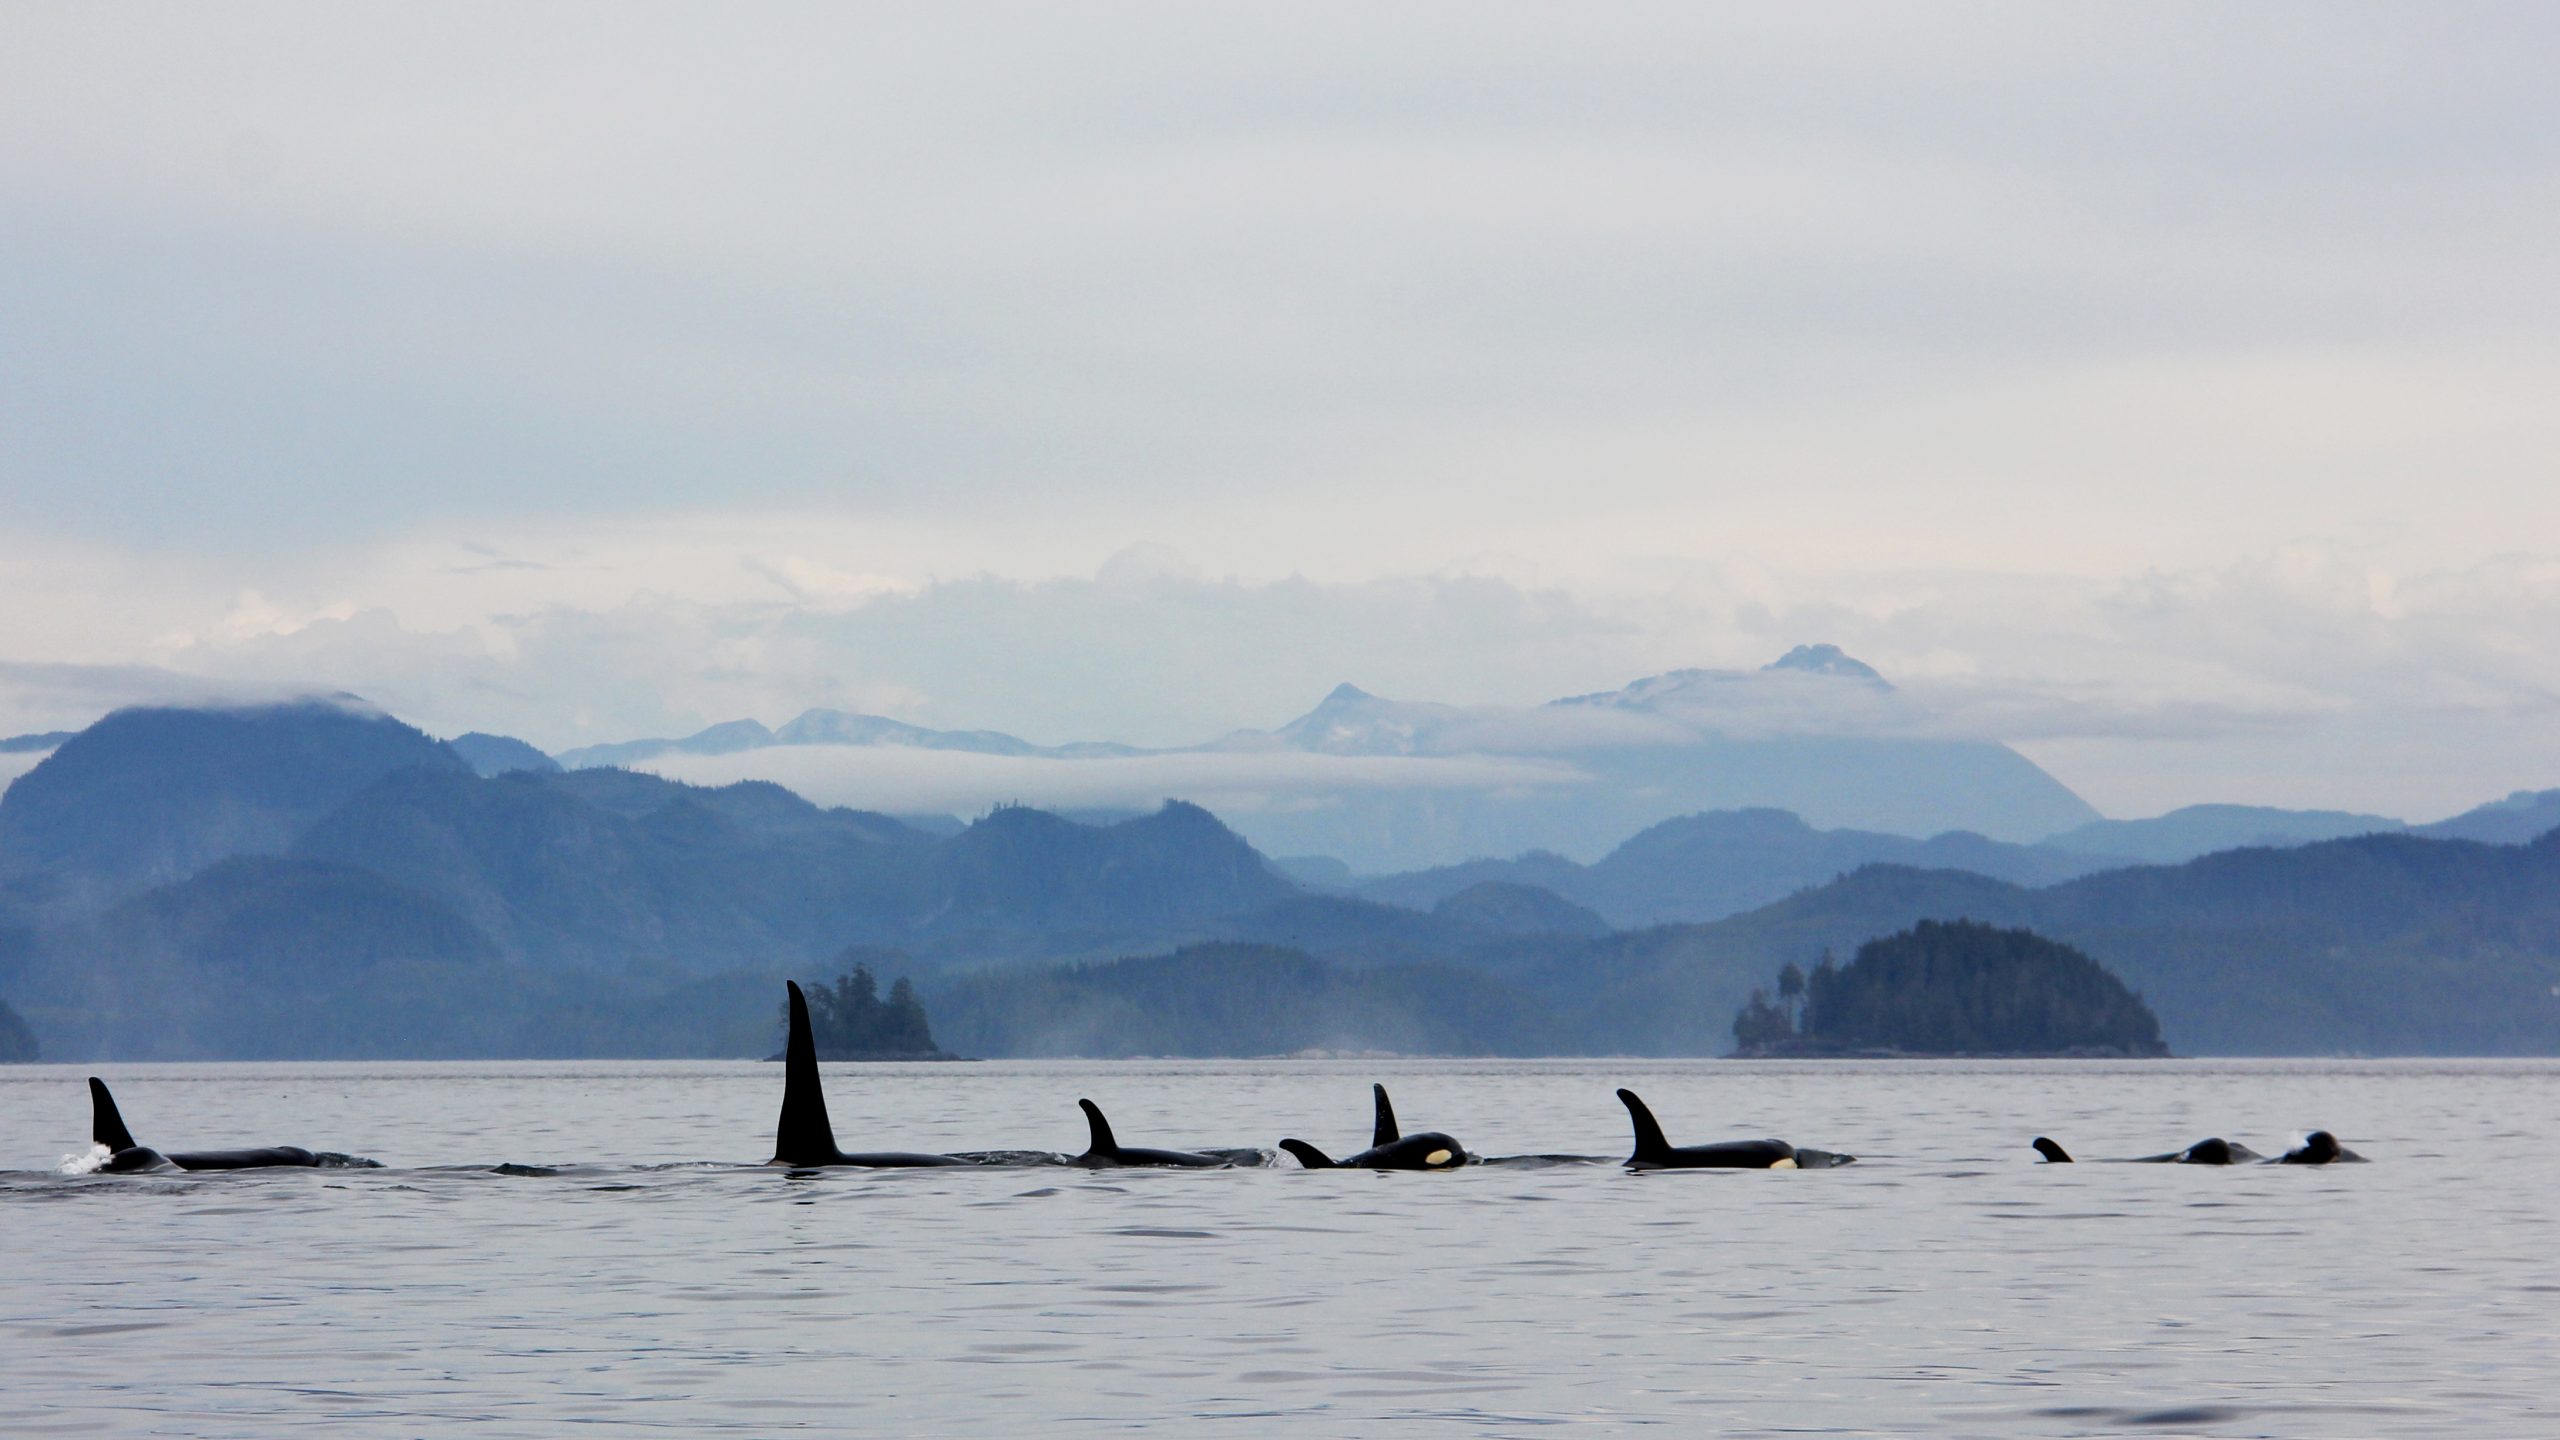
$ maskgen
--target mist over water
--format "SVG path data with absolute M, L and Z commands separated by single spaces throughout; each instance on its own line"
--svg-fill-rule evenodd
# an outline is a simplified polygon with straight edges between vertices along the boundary
M 83 1070 L 19 1066 L 0 1073 L 0 1433 L 126 1436 L 728 1434 L 1416 1433 L 1466 1435 L 1663 1425 L 1688 1433 L 2384 1435 L 2545 1433 L 2558 1410 L 2560 1062 L 1738 1063 L 1734 1062 L 1237 1062 L 828 1066 L 831 1111 L 846 1146 L 1080 1151 L 1079 1094 L 1099 1101 L 1127 1145 L 1268 1146 L 1285 1134 L 1342 1154 L 1366 1140 L 1369 1080 L 1387 1083 L 1408 1129 L 1444 1128 L 1484 1155 L 1595 1154 L 1606 1163 L 1381 1175 L 1337 1171 L 1097 1172 L 1045 1167 L 788 1175 L 767 1170 L 780 1070 L 752 1063 L 124 1066 L 104 1071 L 140 1141 L 163 1148 L 284 1142 L 372 1155 L 388 1168 L 165 1176 L 63 1175 L 87 1146 Z M 1619 1083 L 1643 1093 L 1676 1143 L 1771 1134 L 1861 1157 L 1846 1170 L 1627 1175 Z M 2217 1133 L 2272 1154 L 2320 1125 L 2375 1163 L 2315 1169 L 2033 1164 L 2026 1141 L 2050 1133 L 2084 1158 L 2159 1152 Z

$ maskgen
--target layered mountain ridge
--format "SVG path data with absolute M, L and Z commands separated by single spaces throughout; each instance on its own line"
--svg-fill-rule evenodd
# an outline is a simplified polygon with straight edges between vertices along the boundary
M 2521 792 L 2420 831 L 2295 839 L 2383 817 L 2206 807 L 2097 834 L 2166 848 L 2233 835 L 2278 839 L 2168 865 L 1951 831 L 1923 838 L 1817 825 L 1775 808 L 1699 812 L 1646 825 L 1587 864 L 1546 852 L 1368 879 L 1349 893 L 1294 884 L 1215 814 L 1186 802 L 1080 819 L 1017 805 L 936 827 L 811 801 L 767 781 L 699 786 L 628 768 L 544 769 L 508 745 L 441 743 L 357 701 L 121 712 L 63 741 L 0 799 L 0 991 L 59 1059 L 769 1053 L 774 981 L 860 964 L 917 981 L 948 1044 L 979 1053 L 1263 1053 L 1300 1048 L 1421 1048 L 1437 1053 L 1718 1053 L 1738 1005 L 1777 971 L 1929 918 L 2025 925 L 2083 948 L 2143 990 L 2182 1051 L 2560 1054 L 2560 840 L 2546 835 L 2560 792 Z M 1633 710 L 1723 679 L 1679 679 L 1636 701 L 1566 709 Z M 1813 655 L 1810 684 L 1883 686 Z M 1337 710 L 1373 716 L 1372 698 L 1352 691 Z M 1392 744 L 1438 743 L 1417 723 Z
M 964 754 L 1063 764 L 1169 757 L 1238 757 L 1232 779 L 1215 764 L 1189 770 L 1231 798 L 1221 815 L 1267 853 L 1326 853 L 1372 873 L 1538 849 L 1594 859 L 1644 825 L 1696 811 L 1753 807 L 1786 808 L 1815 824 L 1923 836 L 1960 829 L 2020 843 L 2101 819 L 2082 799 L 2017 752 L 1995 742 L 1947 735 L 1931 715 L 1868 666 L 1829 645 L 1806 645 L 1757 670 L 1682 669 L 1538 706 L 1466 706 L 1385 698 L 1345 682 L 1301 716 L 1269 730 L 1239 730 L 1193 746 L 1148 749 L 1097 740 L 1045 747 L 999 731 L 932 729 L 873 715 L 812 709 L 774 731 L 753 720 L 732 721 L 688 736 L 579 747 L 556 757 L 569 768 L 608 764 L 678 770 L 706 759 L 812 747 Z M 1406 771 L 1347 764 L 1337 771 L 1292 773 L 1288 794 L 1267 793 L 1272 778 L 1242 761 L 1286 754 L 1417 767 Z M 1092 779 L 1092 771 L 1007 771 L 1005 784 L 1073 790 Z M 745 761 L 722 771 L 732 776 L 754 772 Z

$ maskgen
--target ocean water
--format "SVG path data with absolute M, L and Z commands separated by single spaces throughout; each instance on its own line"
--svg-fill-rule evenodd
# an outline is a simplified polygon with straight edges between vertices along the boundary
M 2536 1062 L 1777 1063 L 1247 1061 L 826 1067 L 834 1122 L 847 1148 L 1081 1150 L 1080 1095 L 1099 1101 L 1128 1145 L 1265 1146 L 1288 1134 L 1342 1154 L 1366 1143 L 1371 1079 L 1389 1084 L 1407 1129 L 1444 1128 L 1484 1155 L 1593 1154 L 1604 1161 L 1386 1175 L 1271 1167 L 1205 1172 L 1096 1172 L 1039 1166 L 793 1175 L 767 1170 L 781 1067 L 756 1063 L 101 1066 L 139 1140 L 165 1149 L 282 1142 L 375 1156 L 384 1169 L 119 1177 L 59 1173 L 88 1144 L 84 1068 L 0 1069 L 0 1436 L 1093 1435 L 1519 1435 L 1650 1430 L 1687 1434 L 2505 1436 L 2560 1432 L 2560 1064 Z M 1626 1174 L 1621 1083 L 1646 1095 L 1676 1143 L 1768 1134 L 1861 1157 L 1842 1170 Z M 2322 1168 L 2035 1164 L 2026 1142 L 2050 1133 L 2085 1158 L 2164 1151 L 2218 1133 L 2273 1154 L 2310 1127 L 2330 1127 L 2372 1163 Z

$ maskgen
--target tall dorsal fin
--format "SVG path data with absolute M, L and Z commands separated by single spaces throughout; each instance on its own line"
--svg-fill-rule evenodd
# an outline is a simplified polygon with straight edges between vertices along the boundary
M 788 982 L 788 1031 L 785 1060 L 786 1087 L 778 1122 L 774 1163 L 792 1165 L 829 1163 L 838 1153 L 825 1103 L 805 996 L 796 982 Z
M 1397 1120 L 1387 1093 L 1382 1084 L 1373 1084 L 1375 1115 L 1372 1148 L 1383 1147 L 1394 1143 L 1401 1138 Z
M 1279 1147 L 1297 1158 L 1304 1168 L 1311 1169 L 1340 1168 L 1336 1162 L 1309 1143 L 1294 1139 L 1284 1139 L 1279 1142 Z
M 1118 1155 L 1120 1150 L 1108 1121 L 1098 1107 L 1089 1099 L 1080 1099 L 1078 1103 L 1088 1119 L 1090 1138 L 1087 1156 L 1110 1157 Z
M 1621 1088 L 1616 1093 L 1629 1112 L 1634 1129 L 1634 1149 L 1629 1163 L 1662 1157 L 1670 1153 L 1671 1148 L 1653 1115 L 1643 1101 L 1630 1090 Z
M 2032 1147 L 2049 1163 L 2073 1163 L 2073 1158 L 2056 1142 L 2046 1137 L 2038 1136 L 2032 1142 Z
M 137 1148 L 137 1143 L 121 1118 L 118 1108 L 107 1087 L 101 1079 L 93 1076 L 88 1079 L 93 1105 L 92 1142 L 105 1147 L 112 1152 L 120 1152 Z

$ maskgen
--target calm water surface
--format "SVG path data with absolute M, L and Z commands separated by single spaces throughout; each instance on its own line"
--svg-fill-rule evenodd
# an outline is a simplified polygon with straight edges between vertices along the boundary
M 1446 1128 L 1479 1152 L 1625 1154 L 1619 1083 L 1644 1092 L 1676 1142 L 1769 1134 L 1862 1157 L 1840 1171 L 1626 1175 L 1612 1164 L 1478 1167 L 1455 1173 L 1101 1172 L 1036 1167 L 790 1176 L 767 1171 L 780 1068 L 756 1063 L 104 1066 L 136 1135 L 159 1148 L 283 1142 L 377 1156 L 386 1169 L 127 1178 L 58 1174 L 88 1143 L 84 1069 L 18 1066 L 0 1072 L 0 1435 L 218 1436 L 988 1434 L 1504 1435 L 1658 1427 L 1681 1434 L 2547 1435 L 2560 1429 L 2560 1063 L 2300 1062 L 1749 1064 L 1730 1062 L 1209 1062 L 827 1067 L 838 1137 L 848 1147 L 1081 1150 L 1080 1094 L 1101 1102 L 1127 1144 L 1213 1147 L 1305 1138 L 1339 1155 L 1366 1143 L 1369 1080 L 1388 1083 L 1408 1129 Z M 2272 1153 L 2323 1125 L 2375 1163 L 2317 1169 L 2032 1164 L 2026 1141 L 2049 1132 L 2084 1157 L 2152 1152 L 2220 1133 Z M 497 1163 L 564 1168 L 550 1176 L 489 1173 Z

